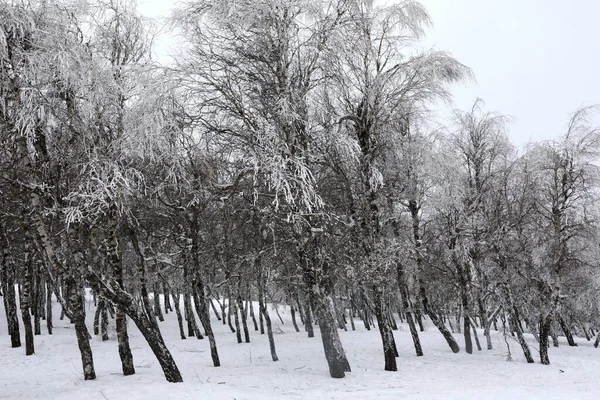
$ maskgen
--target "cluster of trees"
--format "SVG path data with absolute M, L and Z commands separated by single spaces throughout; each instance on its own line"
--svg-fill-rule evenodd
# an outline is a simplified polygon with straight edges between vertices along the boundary
M 153 28 L 127 0 L 97 0 L 90 2 L 1 0 L 0 13 L 0 281 L 12 347 L 20 347 L 18 309 L 25 329 L 26 354 L 34 354 L 34 335 L 41 332 L 40 319 L 44 317 L 51 335 L 53 294 L 76 329 L 85 379 L 96 378 L 82 298 L 84 287 L 91 287 L 97 298 L 95 333 L 105 333 L 109 313 L 114 315 L 124 375 L 135 373 L 126 322 L 129 317 L 148 341 L 170 383 L 183 380 L 158 328 L 163 312 L 176 311 L 181 337 L 208 337 L 214 366 L 220 366 L 217 343 L 211 327 L 211 312 L 230 325 L 239 342 L 248 341 L 248 317 L 258 326 L 251 302 L 259 303 L 260 329 L 268 333 L 273 361 L 278 360 L 267 303 L 288 304 L 298 331 L 297 316 L 311 338 L 317 323 L 331 376 L 341 378 L 351 368 L 338 333 L 357 318 L 380 332 L 386 370 L 397 370 L 397 353 L 393 334 L 398 318 L 409 323 L 417 355 L 424 355 L 418 336 L 427 317 L 456 353 L 460 348 L 452 332 L 464 333 L 464 351 L 481 348 L 475 327 L 483 329 L 490 350 L 492 328 L 516 337 L 528 362 L 534 362 L 523 334 L 531 331 L 539 341 L 540 362 L 548 365 L 548 338 L 563 333 L 574 346 L 573 333 L 592 339 L 600 329 L 598 286 L 597 161 L 600 149 L 600 131 L 592 125 L 595 108 L 583 108 L 574 113 L 561 140 L 532 144 L 520 155 L 507 140 L 508 118 L 485 110 L 479 99 L 469 111 L 456 111 L 453 125 L 439 128 L 428 108 L 435 102 L 449 100 L 451 84 L 471 79 L 471 71 L 445 52 L 418 48 L 430 18 L 420 4 L 411 0 L 380 8 L 365 0 L 196 0 L 180 7 L 172 19 L 183 45 L 174 63 L 164 68 L 151 59 Z

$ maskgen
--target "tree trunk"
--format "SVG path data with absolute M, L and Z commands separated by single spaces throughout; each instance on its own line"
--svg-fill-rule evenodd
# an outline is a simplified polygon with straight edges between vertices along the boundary
M 20 306 L 22 319 L 25 331 L 26 355 L 30 355 L 34 354 L 34 339 L 31 314 L 29 310 L 31 295 L 31 262 L 32 264 L 31 255 L 31 240 L 26 237 L 26 242 L 30 242 L 28 246 L 26 243 L 26 255 L 24 280 L 21 291 L 19 292 L 20 296 Z
M 559 324 L 564 333 L 570 347 L 575 347 L 578 345 L 575 342 L 570 329 L 569 327 L 564 320 L 561 315 L 558 315 L 557 319 L 558 319 Z
M 85 322 L 85 309 L 82 294 L 83 288 L 78 284 L 74 278 L 68 277 L 65 282 L 67 286 L 68 296 L 70 308 L 72 312 L 76 335 L 81 356 L 84 375 L 84 380 L 92 380 L 96 379 L 92 351 L 89 340 L 89 334 Z
M 51 287 L 49 282 L 46 282 L 46 320 L 47 330 L 49 335 L 52 335 L 53 331 L 53 324 L 52 317 L 53 319 L 52 306 L 52 292 Z
M 93 334 L 95 335 L 99 335 L 100 333 L 100 317 L 102 310 L 104 306 L 104 303 L 102 298 L 99 299 L 101 300 L 97 300 L 96 304 L 97 304 L 94 316 L 93 323 Z M 95 298 L 98 296 L 94 296 Z
M 249 343 L 250 342 L 249 331 L 247 323 L 247 315 L 243 302 L 240 288 L 238 287 L 237 305 L 241 315 L 242 324 L 242 328 L 244 332 L 244 339 L 245 343 Z
M 146 340 L 157 359 L 162 369 L 167 381 L 172 383 L 183 382 L 183 380 L 176 364 L 171 354 L 165 344 L 157 324 L 150 317 L 143 313 L 136 307 L 135 308 L 132 303 L 127 309 L 127 313 L 132 319 Z
M 241 329 L 240 324 L 240 319 L 238 311 L 237 299 L 231 298 L 230 299 L 230 305 L 229 309 L 231 314 L 233 311 L 234 317 L 235 328 L 236 338 L 238 343 L 242 343 Z M 232 295 L 231 291 L 229 295 Z M 243 308 L 241 311 L 243 312 Z
M 125 309 L 123 304 L 118 302 L 113 302 L 116 307 L 116 321 L 115 321 L 119 355 L 124 376 L 129 376 L 135 374 L 135 370 L 133 358 L 129 343 L 126 314 Z M 117 286 L 120 290 L 124 290 L 123 275 L 123 265 L 117 237 L 118 223 L 115 210 L 111 208 L 110 219 L 109 239 L 105 242 L 105 248 L 110 265 L 111 272 Z
M 250 303 L 249 307 L 251 319 L 252 319 L 255 331 L 258 331 L 259 329 L 255 316 L 255 314 L 253 304 L 251 300 L 251 296 L 249 294 L 247 302 Z
M 169 286 L 166 281 L 163 281 L 162 286 L 163 286 L 164 302 L 164 310 L 167 315 L 169 311 L 173 313 L 173 308 L 171 304 L 171 291 L 169 288 Z
M 262 281 L 259 285 L 258 294 L 259 306 L 259 310 L 264 319 L 267 328 L 267 332 L 272 360 L 273 361 L 278 361 L 278 357 L 276 353 L 275 343 L 272 328 L 271 320 L 265 303 L 264 294 L 262 287 Z
M 318 320 L 325 354 L 329 367 L 331 377 L 336 378 L 341 378 L 345 377 L 345 372 L 351 372 L 350 366 L 345 354 L 339 335 L 333 313 L 333 306 L 332 301 L 328 296 L 313 292 L 310 296 L 312 300 L 314 310 Z
M 478 351 L 482 351 L 482 349 L 478 336 L 476 327 L 473 320 L 471 320 L 471 326 L 473 334 L 476 344 Z
M 551 317 L 540 314 L 539 320 L 540 352 L 540 362 L 544 365 L 549 365 L 550 363 L 548 352 L 549 345 L 548 338 L 550 334 L 551 324 Z
M 408 290 L 405 279 L 404 270 L 402 265 L 398 264 L 397 267 L 397 277 L 399 288 L 402 305 L 403 309 L 406 314 L 406 319 L 408 323 L 415 350 L 417 356 L 423 356 L 423 352 L 422 347 L 420 343 L 419 335 L 414 322 L 412 313 L 410 309 L 409 297 Z
M 180 307 L 180 294 L 177 290 L 177 292 L 173 292 L 173 303 L 175 310 L 177 318 L 179 328 L 180 336 L 182 340 L 185 340 L 186 338 L 185 332 L 183 324 L 183 320 Z
M 109 340 L 108 331 L 108 322 L 109 324 L 108 315 L 108 305 L 106 300 L 104 300 L 104 305 L 101 312 L 101 335 L 102 341 L 106 341 Z
M 208 337 L 212 360 L 214 367 L 220 367 L 220 361 L 215 338 L 210 320 L 210 312 L 206 303 L 206 296 L 204 284 L 201 276 L 196 275 L 193 283 L 195 303 L 200 320 L 204 328 L 206 336 Z
M 304 319 L 305 323 L 305 328 L 307 332 L 307 334 L 309 338 L 313 338 L 314 336 L 314 332 L 311 315 L 311 307 L 312 309 L 311 303 L 310 294 L 307 290 L 307 292 L 305 295 Z
M 376 317 L 382 341 L 385 365 L 384 368 L 387 371 L 397 371 L 395 348 L 393 333 L 389 325 L 389 323 L 385 315 L 385 308 L 382 290 L 380 285 L 375 285 L 373 288 L 375 312 Z
M 4 286 L 4 305 L 6 314 L 8 330 L 11 340 L 11 347 L 16 348 L 21 346 L 19 323 L 17 313 L 17 308 L 15 290 L 15 286 L 13 278 L 12 263 L 9 264 L 8 258 L 8 254 L 4 252 L 3 259 L 3 268 L 4 270 L 2 282 Z
M 156 315 L 157 316 L 159 321 L 162 322 L 164 321 L 164 317 L 161 309 L 160 298 L 160 285 L 158 281 L 156 281 L 153 286 L 154 286 L 153 290 L 154 296 L 153 300 L 154 304 L 154 315 Z
M 218 320 L 220 321 L 221 320 L 221 316 L 218 311 L 212 300 L 212 298 L 209 298 L 208 300 L 211 307 L 217 319 Z
M 452 334 L 446 327 L 440 319 L 436 313 L 429 309 L 428 304 L 428 299 L 424 289 L 423 282 L 419 282 L 420 286 L 419 290 L 424 312 L 428 315 L 432 322 L 438 329 L 445 339 L 447 343 L 453 352 L 454 353 L 458 353 L 460 349 L 457 343 Z
M 297 333 L 298 332 L 300 331 L 298 325 L 297 325 L 295 308 L 293 302 L 290 302 L 290 309 L 292 321 L 294 327 Z
M 195 336 L 199 339 L 202 339 L 202 336 L 196 322 L 194 313 L 192 308 L 191 297 L 190 293 L 185 292 L 184 297 L 184 311 L 187 323 L 188 333 L 188 337 Z

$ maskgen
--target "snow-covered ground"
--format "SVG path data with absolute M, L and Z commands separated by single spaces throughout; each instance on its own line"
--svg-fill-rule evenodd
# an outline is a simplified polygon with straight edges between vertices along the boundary
M 207 339 L 180 340 L 175 314 L 170 312 L 159 326 L 183 376 L 184 383 L 173 384 L 167 383 L 155 358 L 139 332 L 130 321 L 130 338 L 137 374 L 127 377 L 122 376 L 114 330 L 109 341 L 103 342 L 96 336 L 92 342 L 97 377 L 95 381 L 84 381 L 74 330 L 67 320 L 60 321 L 56 317 L 54 334 L 50 337 L 43 328 L 42 335 L 35 337 L 36 355 L 26 357 L 24 347 L 11 349 L 6 327 L 5 309 L 0 306 L 0 399 L 84 399 L 88 400 L 157 399 L 469 399 L 600 399 L 600 349 L 594 349 L 591 342 L 577 337 L 578 347 L 569 349 L 562 337 L 560 348 L 550 348 L 551 366 L 526 364 L 517 343 L 509 338 L 513 361 L 506 361 L 507 351 L 502 334 L 493 331 L 494 350 L 453 354 L 435 327 L 429 324 L 421 339 L 425 355 L 419 358 L 415 356 L 407 326 L 401 324 L 395 334 L 400 355 L 398 372 L 385 372 L 378 330 L 366 331 L 363 324 L 357 320 L 356 331 L 340 332 L 352 369 L 345 379 L 330 379 L 318 331 L 310 340 L 304 331 L 296 333 L 285 309 L 279 309 L 286 324 L 280 324 L 276 314 L 272 313 L 279 362 L 271 362 L 267 337 L 251 329 L 251 343 L 238 344 L 234 333 L 212 316 L 222 367 L 212 367 Z M 91 331 L 94 306 L 88 302 L 88 327 Z M 537 343 L 529 336 L 532 352 L 537 353 Z M 462 346 L 462 338 L 457 334 L 457 339 Z M 59 308 L 55 306 L 55 315 L 59 315 Z

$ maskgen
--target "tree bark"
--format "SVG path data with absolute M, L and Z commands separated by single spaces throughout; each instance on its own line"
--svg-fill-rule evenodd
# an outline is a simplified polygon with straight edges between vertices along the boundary
M 440 319 L 437 314 L 430 310 L 428 303 L 428 299 L 425 292 L 424 287 L 422 282 L 418 282 L 420 283 L 420 289 L 419 289 L 421 300 L 423 307 L 423 311 L 428 315 L 432 322 L 438 329 L 445 339 L 447 343 L 453 352 L 454 353 L 458 353 L 460 349 L 455 339 L 450 331 L 446 327 L 444 323 Z
M 8 261 L 8 254 L 6 251 L 3 256 L 3 279 L 2 279 L 4 295 L 3 300 L 6 313 L 8 332 L 11 339 L 11 347 L 16 348 L 21 346 L 20 332 L 17 311 L 15 288 L 13 277 L 13 263 Z
M 549 345 L 548 338 L 550 334 L 551 324 L 551 316 L 547 315 L 540 314 L 539 319 L 540 353 L 540 362 L 544 365 L 549 365 L 550 363 L 548 352 Z
M 73 277 L 67 277 L 65 282 L 67 286 L 68 296 L 70 307 L 72 312 L 76 335 L 81 356 L 84 375 L 84 380 L 92 380 L 96 379 L 92 350 L 89 341 L 89 334 L 85 322 L 85 314 L 84 301 L 82 295 L 83 288 L 81 287 Z
M 396 355 L 395 350 L 395 346 L 393 334 L 388 321 L 385 315 L 385 307 L 382 290 L 380 285 L 375 285 L 373 288 L 374 298 L 375 314 L 377 321 L 382 341 L 384 356 L 384 363 L 385 361 L 384 369 L 387 371 L 397 371 Z
M 31 287 L 32 251 L 32 244 L 26 229 L 25 242 L 25 258 L 24 273 L 22 289 L 19 293 L 20 295 L 20 304 L 21 314 L 25 332 L 26 355 L 30 355 L 34 354 L 34 339 L 31 314 L 30 315 Z
M 197 274 L 192 282 L 195 296 L 195 302 L 200 320 L 204 328 L 207 337 L 208 337 L 212 360 L 214 367 L 220 367 L 220 361 L 215 338 L 210 320 L 210 312 L 206 303 L 206 296 L 204 284 L 202 277 Z
M 125 309 L 123 303 L 113 301 L 116 307 L 116 319 L 115 321 L 118 347 L 118 351 L 124 376 L 129 376 L 135 374 L 135 370 L 132 352 L 129 343 L 129 339 L 127 327 L 127 321 Z M 108 240 L 105 243 L 105 248 L 111 271 L 116 284 L 120 290 L 124 290 L 123 275 L 123 265 L 117 237 L 118 222 L 115 209 L 111 209 L 109 216 L 110 223 Z
M 561 315 L 558 315 L 557 319 L 558 319 L 559 324 L 564 333 L 569 345 L 569 346 L 574 347 L 578 346 L 577 345 L 574 340 L 573 336 L 569 327 L 564 320 Z
M 422 347 L 420 343 L 419 335 L 414 322 L 413 315 L 410 309 L 409 296 L 404 274 L 404 270 L 402 265 L 398 264 L 397 267 L 397 277 L 399 288 L 402 306 L 406 315 L 406 319 L 410 330 L 413 343 L 415 350 L 417 356 L 423 356 L 423 352 Z

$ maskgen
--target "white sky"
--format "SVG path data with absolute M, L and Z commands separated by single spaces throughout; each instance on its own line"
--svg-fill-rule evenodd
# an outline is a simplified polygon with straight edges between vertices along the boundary
M 488 110 L 498 111 L 514 118 L 510 131 L 512 142 L 520 146 L 530 140 L 550 139 L 563 135 L 570 113 L 580 106 L 600 103 L 600 0 L 420 0 L 429 12 L 434 24 L 427 41 L 440 49 L 448 51 L 474 71 L 477 83 L 463 87 L 457 87 L 453 90 L 455 107 L 467 110 L 477 97 L 484 99 Z
M 570 114 L 579 106 L 600 103 L 600 0 L 420 0 L 430 14 L 434 24 L 427 37 L 425 45 L 450 52 L 453 56 L 473 70 L 477 82 L 453 88 L 455 107 L 466 111 L 478 96 L 485 101 L 487 110 L 500 112 L 514 118 L 510 128 L 510 135 L 513 143 L 520 146 L 531 140 L 551 139 L 563 134 Z M 153 17 L 167 15 L 174 0 L 139 0 L 140 12 Z

